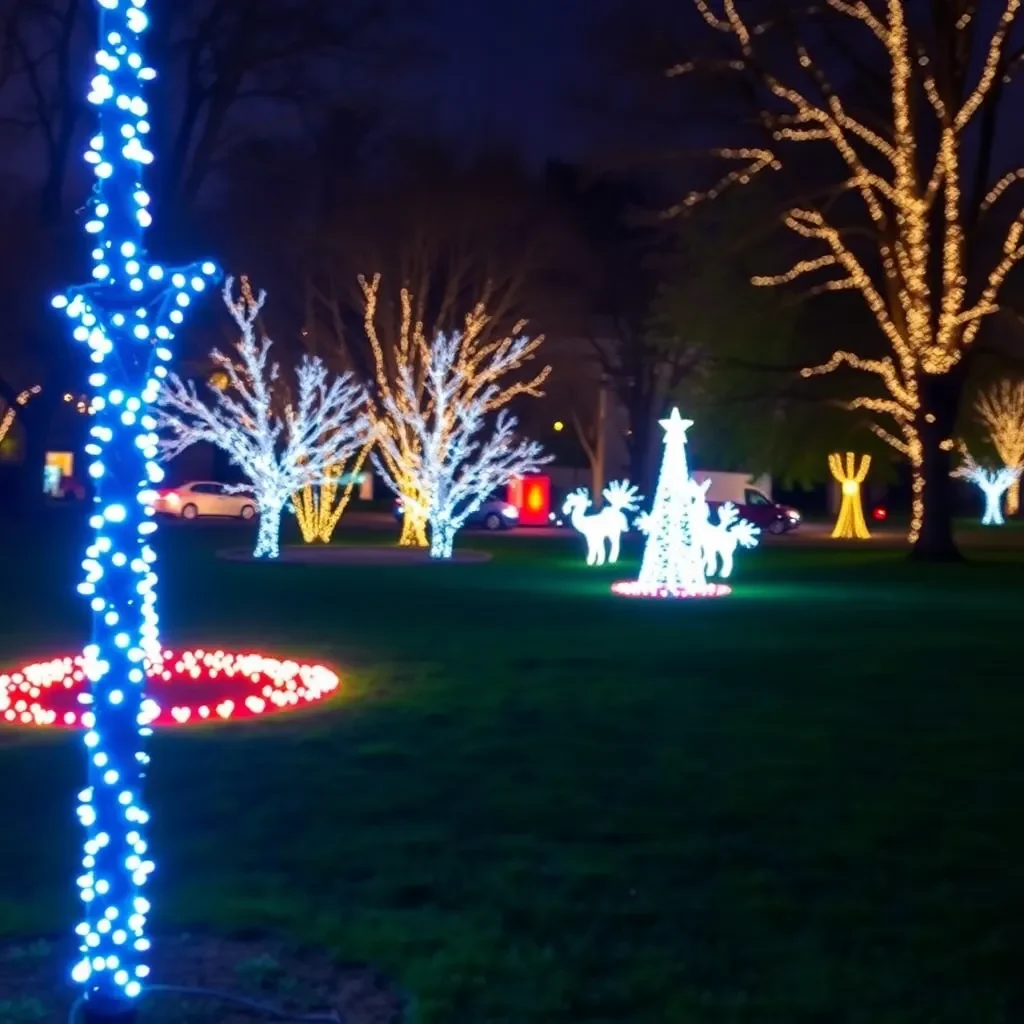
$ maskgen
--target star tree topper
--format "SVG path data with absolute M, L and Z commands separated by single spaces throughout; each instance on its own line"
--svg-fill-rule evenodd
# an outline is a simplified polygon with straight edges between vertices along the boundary
M 675 444 L 686 445 L 686 432 L 695 422 L 681 417 L 678 408 L 673 408 L 669 418 L 659 421 L 660 426 L 665 430 L 665 437 L 662 442 L 668 447 Z

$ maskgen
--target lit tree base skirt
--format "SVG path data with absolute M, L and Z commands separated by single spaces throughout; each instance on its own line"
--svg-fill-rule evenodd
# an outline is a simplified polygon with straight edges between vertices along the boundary
M 218 650 L 164 651 L 161 663 L 147 665 L 147 698 L 143 707 L 149 725 L 159 728 L 257 717 L 285 711 L 317 702 L 339 689 L 339 677 L 327 667 L 252 654 L 235 654 Z M 90 695 L 81 655 L 32 664 L 10 673 L 0 673 L 0 724 L 30 727 L 82 728 L 90 707 L 80 699 Z
M 709 583 L 698 589 L 661 586 L 651 586 L 642 584 L 637 581 L 620 581 L 612 584 L 612 590 L 616 595 L 637 598 L 660 599 L 689 599 L 722 597 L 731 593 L 731 588 L 723 584 Z

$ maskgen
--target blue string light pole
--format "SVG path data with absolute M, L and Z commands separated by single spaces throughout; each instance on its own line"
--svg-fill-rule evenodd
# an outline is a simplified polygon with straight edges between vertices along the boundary
M 171 356 L 170 344 L 194 297 L 219 274 L 210 262 L 169 270 L 147 259 L 143 240 L 152 220 L 142 171 L 154 158 L 146 143 L 150 128 L 144 87 L 156 74 L 141 58 L 141 40 L 149 25 L 145 0 L 98 0 L 99 42 L 88 99 L 97 108 L 99 125 L 86 154 L 97 179 L 85 229 L 94 240 L 92 282 L 53 299 L 72 321 L 75 339 L 89 346 L 92 369 L 89 380 L 94 414 L 86 451 L 97 497 L 90 525 L 94 533 L 83 564 L 86 579 L 78 586 L 93 610 L 93 637 L 85 652 L 90 686 L 83 718 L 89 770 L 88 786 L 79 794 L 78 814 L 87 835 L 78 883 L 85 913 L 77 930 L 81 950 L 71 977 L 82 986 L 84 1020 L 98 1024 L 130 1022 L 148 973 L 147 901 L 143 893 L 154 864 L 145 838 L 148 815 L 140 798 L 147 757 L 142 748 L 149 718 L 145 696 L 145 661 L 159 657 L 155 554 L 149 542 L 156 527 L 150 506 L 153 486 L 163 478 L 157 459 L 156 421 L 150 412 Z

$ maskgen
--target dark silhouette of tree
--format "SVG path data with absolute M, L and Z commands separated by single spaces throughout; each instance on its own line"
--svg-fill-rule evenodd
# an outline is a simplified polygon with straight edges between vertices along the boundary
M 346 179 L 346 188 L 326 194 L 305 254 L 303 292 L 306 299 L 308 342 L 317 353 L 333 349 L 366 378 L 372 369 L 362 327 L 363 293 L 357 277 L 381 274 L 376 324 L 383 347 L 399 337 L 402 316 L 400 294 L 404 288 L 414 297 L 414 318 L 423 322 L 427 335 L 463 328 L 466 315 L 482 303 L 490 317 L 483 334 L 500 338 L 525 321 L 531 334 L 561 332 L 573 295 L 565 280 L 565 267 L 577 258 L 573 238 L 556 209 L 550 206 L 542 183 L 506 154 L 489 154 L 462 164 L 441 146 L 417 140 L 404 142 L 382 158 L 379 173 Z
M 568 165 L 554 165 L 548 170 L 551 190 L 571 218 L 587 252 L 575 270 L 575 285 L 580 291 L 580 325 L 604 379 L 626 414 L 626 439 L 630 478 L 643 486 L 650 482 L 656 423 L 667 400 L 695 364 L 695 350 L 680 339 L 652 330 L 652 309 L 661 276 L 675 244 L 674 232 L 651 219 L 651 211 L 658 205 L 654 190 L 639 180 L 590 174 Z

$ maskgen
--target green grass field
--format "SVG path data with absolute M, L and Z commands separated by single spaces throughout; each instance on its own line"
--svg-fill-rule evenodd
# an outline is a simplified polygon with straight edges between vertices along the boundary
M 495 560 L 483 565 L 325 568 L 216 561 L 216 548 L 246 543 L 229 528 L 169 529 L 161 535 L 163 624 L 167 643 L 218 645 L 327 660 L 344 673 L 343 693 L 329 705 L 287 718 L 157 736 L 149 794 L 158 871 L 153 886 L 158 928 L 279 934 L 381 967 L 414 995 L 419 1024 L 610 1022 L 674 1024 L 1006 1024 L 1024 1019 L 1020 951 L 1024 943 L 1024 689 L 1019 670 L 1024 624 L 1024 560 L 995 550 L 956 567 L 911 566 L 899 552 L 829 550 L 781 544 L 740 557 L 734 596 L 713 602 L 635 602 L 611 596 L 609 582 L 634 570 L 588 571 L 575 543 L 519 537 L 465 541 L 493 549 Z M 66 932 L 77 918 L 74 878 L 79 839 L 72 809 L 83 763 L 75 738 L 0 731 L 0 936 L 14 938 Z M 59 533 L 25 536 L 8 527 L 0 547 L 5 580 L 0 664 L 77 649 L 87 636 L 84 609 L 75 592 L 77 531 L 66 524 Z

